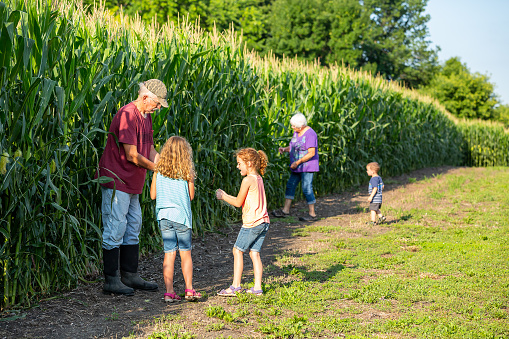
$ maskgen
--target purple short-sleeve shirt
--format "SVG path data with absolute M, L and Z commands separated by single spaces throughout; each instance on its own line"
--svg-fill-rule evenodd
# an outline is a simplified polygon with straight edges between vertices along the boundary
M 315 148 L 316 150 L 315 155 L 309 160 L 299 165 L 296 169 L 292 169 L 292 171 L 297 173 L 308 172 L 319 172 L 319 162 L 318 151 L 317 134 L 312 128 L 308 128 L 300 138 L 297 132 L 294 132 L 293 136 L 290 142 L 290 164 L 304 157 L 308 152 L 308 148 Z

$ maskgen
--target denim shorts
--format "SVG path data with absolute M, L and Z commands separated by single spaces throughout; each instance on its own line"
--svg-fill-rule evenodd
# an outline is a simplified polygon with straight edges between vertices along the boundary
M 192 230 L 185 225 L 171 221 L 166 219 L 159 220 L 159 227 L 161 231 L 162 236 L 164 245 L 164 252 L 169 253 L 174 252 L 178 250 L 183 251 L 190 251 L 192 248 Z
M 259 225 L 251 228 L 242 227 L 239 233 L 236 241 L 234 247 L 243 252 L 250 250 L 254 252 L 260 252 L 263 243 L 270 224 L 268 223 L 263 223 Z

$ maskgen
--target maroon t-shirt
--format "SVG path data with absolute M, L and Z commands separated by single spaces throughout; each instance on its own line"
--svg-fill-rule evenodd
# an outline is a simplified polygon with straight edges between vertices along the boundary
M 118 137 L 119 146 L 117 146 L 114 136 L 108 133 L 106 146 L 99 162 L 99 175 L 113 178 L 115 183 L 112 181 L 101 186 L 113 189 L 116 185 L 116 189 L 131 194 L 141 194 L 144 186 L 147 169 L 138 166 L 127 160 L 123 144 L 136 145 L 138 153 L 148 159 L 150 155 L 150 151 L 153 145 L 153 140 L 152 117 L 148 113 L 145 119 L 133 103 L 133 101 L 120 109 L 114 117 L 108 131 Z

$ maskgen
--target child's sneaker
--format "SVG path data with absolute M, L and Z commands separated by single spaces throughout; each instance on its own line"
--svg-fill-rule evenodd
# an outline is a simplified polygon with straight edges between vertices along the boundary
M 383 216 L 379 218 L 377 222 L 377 224 L 383 224 L 386 220 L 386 218 L 387 217 Z
M 369 226 L 376 226 L 377 224 L 377 223 L 373 221 L 370 221 L 365 223 Z

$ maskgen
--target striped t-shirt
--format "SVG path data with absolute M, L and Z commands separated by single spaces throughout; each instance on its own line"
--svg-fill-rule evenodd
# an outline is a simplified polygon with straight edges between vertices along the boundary
M 156 215 L 158 221 L 164 219 L 176 222 L 185 225 L 189 228 L 192 228 L 192 219 L 191 206 L 188 183 L 187 181 L 180 179 L 172 179 L 164 176 L 159 173 L 158 172 L 156 180 Z
M 374 187 L 376 187 L 377 191 L 374 196 L 371 202 L 372 203 L 382 203 L 382 191 L 383 185 L 384 185 L 381 177 L 379 176 L 375 176 L 370 179 L 368 193 L 371 195 L 372 192 Z

